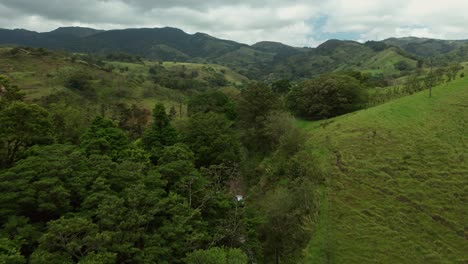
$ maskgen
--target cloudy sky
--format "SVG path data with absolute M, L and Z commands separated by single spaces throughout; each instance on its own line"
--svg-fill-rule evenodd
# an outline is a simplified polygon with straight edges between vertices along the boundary
M 218 37 L 250 44 L 263 40 L 277 41 L 296 46 L 315 46 L 329 38 L 348 39 L 361 41 L 391 37 L 413 36 L 452 39 L 468 39 L 468 14 L 468 0 L 300 0 L 87 0 L 0 0 L 0 28 L 23 28 L 40 32 L 52 30 L 60 26 L 83 26 L 104 29 L 139 27 L 161 27 L 165 26 L 178 27 L 189 33 L 202 32 Z

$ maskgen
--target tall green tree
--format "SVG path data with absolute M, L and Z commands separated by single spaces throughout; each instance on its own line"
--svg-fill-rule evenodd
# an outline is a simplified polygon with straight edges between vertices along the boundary
M 7 167 L 13 165 L 16 160 L 19 153 L 36 144 L 44 144 L 49 143 L 53 140 L 51 128 L 52 127 L 48 113 L 45 109 L 37 105 L 22 103 L 24 102 L 13 102 L 0 111 L 0 143 L 2 147 L 0 151 L 1 158 L 0 162 L 2 167 Z
M 156 164 L 165 146 L 169 146 L 174 145 L 177 141 L 177 133 L 170 123 L 170 118 L 166 112 L 164 105 L 160 103 L 157 103 L 154 108 L 152 114 L 153 118 L 152 123 L 149 127 L 145 132 L 142 139 L 143 144 L 145 149 L 150 153 L 152 162 Z
M 16 101 L 21 101 L 24 99 L 25 95 L 17 86 L 11 84 L 11 80 L 7 77 L 2 75 L 0 75 L 0 110 L 2 110 L 9 103 Z
M 95 154 L 102 155 L 107 155 L 114 160 L 124 158 L 125 152 L 129 147 L 129 141 L 125 133 L 110 120 L 99 116 L 94 119 L 91 125 L 81 138 L 81 146 L 85 151 L 89 155 Z
M 183 142 L 187 144 L 194 153 L 196 157 L 196 162 L 197 167 L 215 165 L 225 163 L 237 163 L 240 159 L 240 142 L 233 127 L 233 122 L 229 121 L 224 115 L 211 112 L 207 113 L 198 113 L 190 117 L 182 133 Z
M 162 178 L 168 182 L 168 188 L 174 192 L 184 197 L 188 200 L 190 206 L 195 208 L 204 204 L 205 190 L 205 187 L 207 183 L 206 179 L 196 169 L 194 164 L 195 158 L 193 152 L 184 144 L 179 143 L 175 145 L 167 147 L 164 149 L 158 162 L 158 170 L 162 176 Z
M 91 168 L 86 167 L 86 157 L 79 153 L 75 146 L 53 145 L 42 147 L 34 147 L 29 150 L 28 157 L 19 161 L 14 167 L 0 173 L 0 205 L 2 209 L 0 211 L 0 220 L 6 221 L 8 217 L 14 215 L 27 217 L 34 222 L 45 222 L 58 217 L 80 206 L 82 200 L 86 194 L 88 185 L 91 181 L 89 171 Z
M 265 126 L 267 118 L 272 111 L 279 108 L 279 99 L 277 95 L 273 93 L 269 86 L 264 83 L 251 83 L 248 87 L 241 91 L 241 96 L 238 103 L 239 125 L 243 128 L 244 132 L 242 137 L 244 142 L 244 145 L 251 150 L 258 151 L 266 151 L 271 147 L 268 143 L 268 137 L 265 133 Z
M 5 237 L 0 237 L 0 263 L 11 264 L 23 264 L 27 263 L 25 257 L 21 255 L 20 248 L 15 241 L 13 241 Z
M 226 114 L 225 115 L 228 119 L 232 120 L 236 119 L 237 115 L 236 111 L 235 106 L 231 101 L 227 95 L 219 91 L 209 91 L 197 95 L 191 98 L 188 103 L 188 114 L 193 115 L 197 113 L 206 113 L 210 112 Z
M 289 92 L 292 86 L 291 82 L 287 79 L 282 79 L 284 80 L 279 80 L 272 83 L 271 85 L 272 91 L 274 91 L 276 93 L 285 94 Z
M 364 104 L 365 100 L 364 90 L 361 87 L 359 81 L 352 77 L 347 75 L 330 74 L 306 81 L 293 89 L 288 95 L 288 107 L 298 116 L 307 119 L 319 119 L 328 118 L 347 113 L 358 109 Z
M 74 263 L 80 262 L 91 254 L 95 254 L 104 250 L 105 244 L 109 243 L 111 238 L 106 234 L 100 233 L 98 225 L 92 222 L 91 220 L 81 216 L 67 218 L 63 217 L 59 219 L 48 222 L 48 228 L 45 234 L 41 237 L 39 247 L 32 255 L 32 263 Z M 101 256 L 101 263 L 115 263 L 115 254 L 106 254 Z

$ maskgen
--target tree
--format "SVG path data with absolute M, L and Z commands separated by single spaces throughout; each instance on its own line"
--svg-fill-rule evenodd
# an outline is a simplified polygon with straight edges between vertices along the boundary
M 411 67 L 411 66 L 407 61 L 403 60 L 401 60 L 394 64 L 395 69 L 396 69 L 400 71 L 406 71 L 410 69 Z
M 232 122 L 223 115 L 210 112 L 208 113 L 198 113 L 190 117 L 183 131 L 183 142 L 186 143 L 195 154 L 197 167 L 207 167 L 211 165 L 236 162 L 240 160 L 240 143 L 234 131 Z
M 187 199 L 190 207 L 196 208 L 204 204 L 205 187 L 207 183 L 206 179 L 195 169 L 193 152 L 184 144 L 179 143 L 175 145 L 167 147 L 164 149 L 158 162 L 158 170 L 164 180 L 168 182 L 168 187 L 169 189 Z
M 88 155 L 96 154 L 101 155 L 107 155 L 113 159 L 113 160 L 117 160 L 124 157 L 124 151 L 129 148 L 129 142 L 127 137 L 125 133 L 114 124 L 111 120 L 100 117 L 96 117 L 89 128 L 81 138 L 81 143 L 80 145 L 85 151 Z
M 90 74 L 84 71 L 76 71 L 71 74 L 66 79 L 64 84 L 67 88 L 80 92 L 85 95 L 89 97 L 93 97 L 95 95 L 95 91 L 93 88 L 91 83 L 92 77 Z
M 311 216 L 316 209 L 313 185 L 305 179 L 298 179 L 287 186 L 289 187 L 281 186 L 274 188 L 270 188 L 258 204 L 258 209 L 263 217 L 264 221 L 259 227 L 259 235 L 263 244 L 264 254 L 264 263 L 298 263 L 301 257 L 301 250 L 297 250 L 304 247 L 310 238 L 310 231 L 303 228 L 305 219 L 307 219 L 303 216 Z
M 26 263 L 26 259 L 21 254 L 20 249 L 15 241 L 9 240 L 10 239 L 4 237 L 0 237 L 0 263 L 11 264 L 22 264 Z
M 79 144 L 80 138 L 85 130 L 89 127 L 90 123 L 87 116 L 83 114 L 82 109 L 62 101 L 57 102 L 49 104 L 47 108 L 49 112 L 52 125 L 52 129 L 54 133 L 57 143 L 63 144 L 68 143 Z
M 98 226 L 91 221 L 91 220 L 81 216 L 78 216 L 70 218 L 61 217 L 60 219 L 49 222 L 47 232 L 41 237 L 39 246 L 37 252 L 33 253 L 32 261 L 40 262 L 34 259 L 41 259 L 46 252 L 53 256 L 57 255 L 59 259 L 63 258 L 78 262 L 91 254 L 99 252 L 104 245 L 110 241 L 110 237 L 105 234 L 99 233 Z M 106 260 L 100 263 L 115 263 L 115 254 L 106 254 Z
M 232 103 L 227 95 L 221 92 L 217 91 L 210 91 L 202 93 L 191 98 L 188 103 L 188 112 L 189 116 L 198 113 L 206 113 L 210 112 L 219 113 L 225 114 L 228 119 L 233 120 L 237 117 L 237 115 L 234 104 Z
M 41 107 L 36 105 L 31 105 L 21 102 L 13 102 L 4 109 L 0 111 L 0 144 L 2 145 L 0 166 L 5 167 L 11 166 L 16 160 L 18 153 L 35 144 L 42 144 L 51 142 L 53 140 L 51 128 L 52 126 L 47 111 Z
M 297 126 L 296 122 L 293 116 L 289 113 L 277 111 L 274 111 L 268 116 L 265 128 L 265 133 L 269 139 L 270 145 L 274 147 L 274 149 L 279 149 L 285 153 L 289 157 L 302 148 L 305 142 L 305 136 L 302 132 Z
M 155 165 L 161 154 L 164 147 L 174 145 L 177 141 L 177 134 L 175 129 L 171 126 L 170 122 L 170 118 L 166 113 L 164 105 L 158 102 L 153 109 L 153 122 L 143 135 L 142 141 L 146 150 L 150 153 L 151 157 L 150 157 Z
M 332 75 L 326 75 L 310 80 L 304 82 L 289 93 L 287 99 L 290 110 L 298 116 L 302 118 L 311 119 L 319 119 L 328 118 L 347 113 L 359 109 L 365 101 L 364 98 L 364 92 L 359 83 L 356 79 L 346 75 L 330 74 Z
M 150 113 L 147 109 L 138 107 L 136 104 L 132 104 L 130 107 L 124 103 L 118 103 L 113 106 L 113 119 L 116 119 L 118 122 L 118 126 L 129 133 L 129 137 L 133 139 L 141 137 L 143 133 L 144 129 L 148 122 L 150 117 Z
M 285 79 L 281 80 L 279 80 L 271 84 L 272 91 L 276 93 L 285 94 L 289 92 L 292 86 L 289 80 Z
M 22 92 L 21 92 L 18 86 L 12 85 L 10 80 L 8 77 L 0 75 L 0 110 L 6 106 L 8 104 L 15 101 L 22 101 L 26 95 Z
M 459 71 L 463 69 L 463 67 L 462 66 L 458 64 L 455 64 L 449 67 L 447 72 L 447 76 L 449 80 L 455 80 L 457 75 Z
M 279 108 L 279 100 L 276 94 L 275 95 L 265 83 L 252 83 L 245 89 L 241 91 L 241 97 L 238 104 L 239 124 L 244 130 L 244 132 L 242 136 L 245 146 L 252 150 L 259 151 L 265 151 L 269 149 L 268 138 L 264 131 L 266 119 L 273 110 Z
M 172 121 L 175 117 L 176 117 L 177 113 L 175 106 L 171 106 L 169 113 L 169 116 Z
M 91 168 L 86 167 L 86 157 L 78 152 L 76 147 L 63 145 L 52 145 L 50 146 L 35 146 L 28 150 L 27 157 L 19 161 L 11 168 L 0 173 L 0 205 L 2 209 L 0 211 L 0 221 L 5 220 L 11 215 L 25 216 L 35 222 L 45 222 L 60 216 L 79 206 L 87 193 L 87 186 L 92 180 Z M 101 168 L 104 168 L 103 164 L 99 164 Z

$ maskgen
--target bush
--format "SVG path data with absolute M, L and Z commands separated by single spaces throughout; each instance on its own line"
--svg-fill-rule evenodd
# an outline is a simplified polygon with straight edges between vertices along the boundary
M 216 247 L 206 250 L 198 250 L 193 252 L 189 254 L 185 260 L 186 264 L 228 264 L 226 263 L 233 264 L 247 264 L 248 260 L 247 256 L 239 249 L 226 249 Z
M 287 101 L 289 109 L 299 117 L 307 119 L 320 119 L 333 117 L 357 110 L 362 106 L 365 100 L 364 91 L 360 85 L 359 81 L 352 77 L 345 75 L 332 74 L 322 76 L 315 79 L 309 80 L 296 87 L 288 94 Z
M 411 68 L 410 64 L 406 61 L 402 60 L 403 61 L 400 61 L 394 64 L 395 69 L 399 70 L 400 71 L 405 71 L 410 69 Z
M 65 86 L 68 88 L 80 91 L 86 91 L 90 89 L 91 85 L 90 80 L 93 78 L 88 74 L 82 71 L 78 71 L 73 73 L 65 80 Z

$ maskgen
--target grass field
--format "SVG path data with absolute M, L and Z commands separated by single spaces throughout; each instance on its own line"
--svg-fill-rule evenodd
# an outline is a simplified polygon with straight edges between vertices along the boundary
M 326 155 L 332 167 L 322 201 L 321 208 L 314 234 L 305 252 L 306 257 L 304 263 L 468 263 L 468 78 L 459 79 L 434 89 L 432 98 L 428 98 L 428 90 L 378 106 L 332 119 L 318 122 L 301 121 L 299 125 L 310 132 L 310 145 Z

